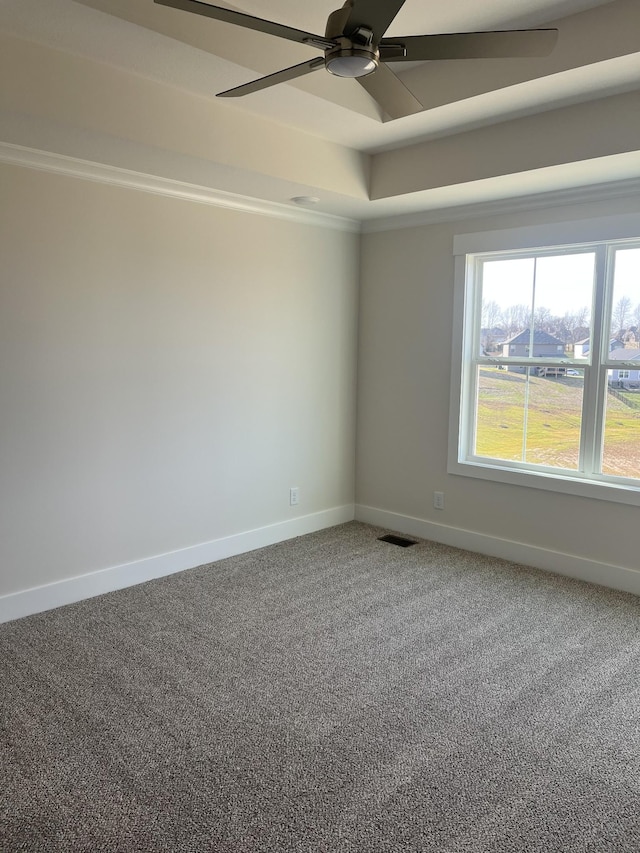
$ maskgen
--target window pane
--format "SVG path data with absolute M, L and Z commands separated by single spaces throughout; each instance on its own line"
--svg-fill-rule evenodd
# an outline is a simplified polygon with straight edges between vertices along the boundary
M 574 346 L 578 343 L 579 349 L 575 356 L 580 357 L 589 354 L 591 333 L 590 329 L 595 269 L 595 252 L 544 256 L 537 258 L 534 295 L 534 356 L 554 357 L 574 356 Z
M 640 340 L 639 328 L 640 324 L 640 248 L 617 250 L 614 255 L 613 296 L 609 330 L 609 358 L 614 361 L 633 358 L 639 354 Z
M 625 382 L 625 387 L 613 387 L 609 384 L 606 402 L 602 472 L 611 475 L 632 478 L 640 478 L 640 390 L 632 387 L 630 383 Z
M 572 370 L 568 375 L 564 368 L 483 368 L 478 369 L 475 454 L 479 456 L 573 470 L 578 468 L 584 376 L 584 371 Z
M 477 397 L 476 440 L 475 455 L 507 460 L 522 460 L 523 448 L 526 377 L 523 373 L 497 368 L 478 368 Z
M 482 302 L 480 340 L 482 354 L 519 358 L 532 357 L 537 358 L 574 356 L 574 346 L 578 344 L 577 357 L 588 356 L 590 347 L 590 328 L 595 268 L 595 252 L 483 261 L 481 269 L 482 283 Z
M 481 347 L 485 354 L 524 355 L 524 349 L 520 352 L 510 352 L 509 347 L 504 348 L 503 343 L 530 326 L 533 295 L 533 288 L 535 263 L 533 257 L 484 261 L 482 265 L 482 290 Z

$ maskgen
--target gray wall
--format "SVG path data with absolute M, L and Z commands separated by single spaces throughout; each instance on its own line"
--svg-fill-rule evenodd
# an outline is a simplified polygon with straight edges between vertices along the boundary
M 468 541 L 461 533 L 470 531 L 497 541 L 504 539 L 557 553 L 634 569 L 638 568 L 637 507 L 447 474 L 454 263 L 452 252 L 454 235 L 544 223 L 640 211 L 639 201 L 631 199 L 612 203 L 601 203 L 429 225 L 365 235 L 362 246 L 356 504 L 398 514 L 398 525 L 406 518 L 431 522 L 433 537 L 462 544 Z M 433 490 L 446 492 L 446 511 L 433 509 Z
M 0 166 L 2 283 L 0 289 L 0 469 L 2 473 L 0 524 L 0 595 L 124 564 L 353 502 L 358 236 L 12 166 Z M 289 486 L 301 487 L 301 505 L 289 507 Z M 332 276 L 326 277 L 326 257 L 332 258 Z

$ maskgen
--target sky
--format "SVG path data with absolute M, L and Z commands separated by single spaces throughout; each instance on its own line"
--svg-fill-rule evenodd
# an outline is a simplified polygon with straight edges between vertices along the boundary
M 555 317 L 574 313 L 584 305 L 591 311 L 594 278 L 595 252 L 589 252 L 539 257 L 536 262 L 531 258 L 517 258 L 485 262 L 483 278 L 483 304 L 495 301 L 503 309 L 513 305 L 532 305 L 535 279 L 535 307 L 545 306 Z M 633 308 L 640 303 L 640 248 L 622 249 L 616 251 L 613 304 L 617 303 L 622 296 L 630 297 Z

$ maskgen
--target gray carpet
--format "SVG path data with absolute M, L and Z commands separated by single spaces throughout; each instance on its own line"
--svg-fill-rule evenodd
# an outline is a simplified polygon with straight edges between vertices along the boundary
M 640 849 L 640 599 L 423 541 L 407 550 L 376 541 L 378 529 L 352 523 L 0 627 L 0 850 L 12 851 L 169 851 L 173 853 L 244 851 L 484 853 L 603 851 L 637 853 Z

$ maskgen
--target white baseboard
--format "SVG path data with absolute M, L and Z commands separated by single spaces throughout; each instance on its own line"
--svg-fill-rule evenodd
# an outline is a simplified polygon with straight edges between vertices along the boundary
M 6 595 L 0 597 L 0 623 L 9 621 L 124 588 L 269 545 L 350 521 L 354 518 L 354 504 L 348 504 L 189 547 L 176 551 L 155 556 Z
M 408 535 L 499 558 L 612 588 L 640 595 L 640 571 L 526 544 L 399 514 L 378 508 L 357 504 L 354 511 L 356 520 Z

